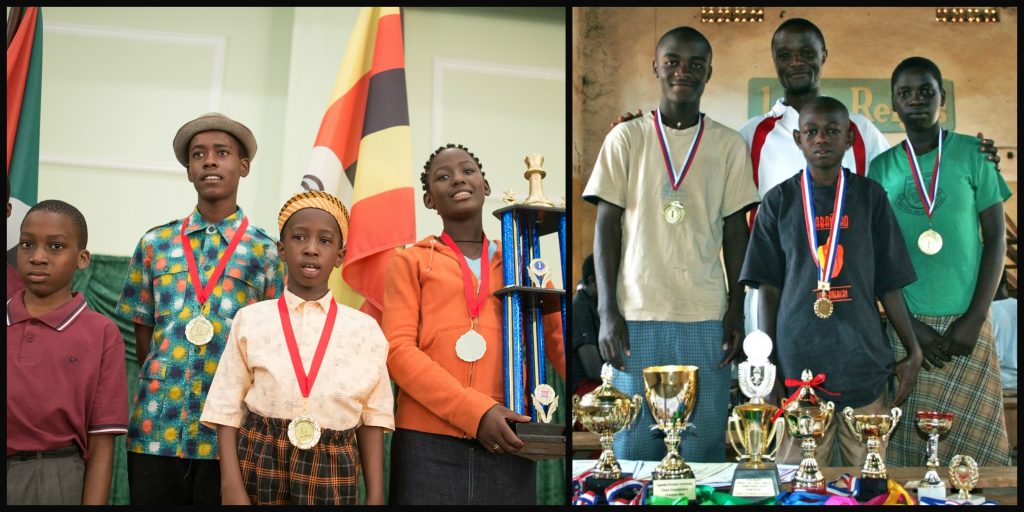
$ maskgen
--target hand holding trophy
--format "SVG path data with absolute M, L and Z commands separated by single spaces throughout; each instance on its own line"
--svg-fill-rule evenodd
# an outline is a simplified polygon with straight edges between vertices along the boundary
M 779 407 L 764 403 L 764 398 L 770 393 L 775 380 L 775 368 L 768 359 L 772 349 L 772 341 L 763 331 L 753 331 L 744 340 L 743 349 L 748 359 L 739 365 L 738 378 L 741 391 L 751 399 L 748 403 L 735 406 L 729 420 L 730 434 L 734 434 L 741 444 L 738 448 L 732 435 L 726 435 L 738 455 L 739 463 L 734 473 L 732 487 L 732 496 L 761 499 L 779 494 L 779 477 L 774 457 L 778 444 L 769 453 L 768 448 L 778 437 L 779 422 L 770 422 Z

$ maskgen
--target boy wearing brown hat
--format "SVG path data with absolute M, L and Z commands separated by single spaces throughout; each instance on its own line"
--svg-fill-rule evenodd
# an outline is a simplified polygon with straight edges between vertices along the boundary
M 128 470 L 131 504 L 220 504 L 220 484 L 216 431 L 199 425 L 200 414 L 226 342 L 227 332 L 236 311 L 249 304 L 278 296 L 283 288 L 284 267 L 273 239 L 262 230 L 252 225 L 236 203 L 239 180 L 248 175 L 257 145 L 249 128 L 219 113 L 208 113 L 181 126 L 173 140 L 173 149 L 197 193 L 197 204 L 189 214 L 151 229 L 142 236 L 131 261 L 116 312 L 135 323 L 136 355 L 140 364 L 138 391 L 131 411 L 128 438 Z

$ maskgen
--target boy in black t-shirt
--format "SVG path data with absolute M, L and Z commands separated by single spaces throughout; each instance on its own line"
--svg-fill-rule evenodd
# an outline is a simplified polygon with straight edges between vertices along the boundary
M 769 191 L 764 198 L 754 226 L 739 282 L 760 291 L 760 327 L 775 341 L 773 357 L 779 368 L 777 388 L 781 390 L 784 377 L 797 379 L 805 368 L 828 377 L 822 387 L 836 395 L 818 394 L 836 404 L 836 416 L 817 445 L 816 460 L 829 466 L 838 436 L 843 466 L 861 466 L 867 450 L 842 423 L 839 411 L 848 405 L 858 414 L 889 414 L 885 386 L 891 374 L 900 380 L 894 403 L 900 404 L 914 387 L 923 357 L 913 332 L 901 288 L 917 279 L 899 229 L 882 187 L 841 167 L 842 156 L 852 143 L 848 110 L 838 100 L 820 96 L 801 108 L 799 128 L 793 137 L 807 159 L 807 168 Z M 894 364 L 892 349 L 880 327 L 875 297 L 879 297 L 909 356 Z M 801 458 L 798 442 L 786 434 L 778 451 L 780 463 L 796 464 Z

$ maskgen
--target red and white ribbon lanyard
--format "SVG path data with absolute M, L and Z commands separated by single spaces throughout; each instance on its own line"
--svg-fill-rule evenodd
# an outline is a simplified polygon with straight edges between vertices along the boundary
M 220 258 L 216 267 L 208 282 L 204 285 L 202 284 L 195 258 L 191 245 L 189 237 L 186 233 L 189 218 L 187 216 L 182 224 L 179 240 L 186 258 L 190 280 L 201 308 L 207 300 L 220 279 L 227 264 L 241 240 L 248 226 L 248 218 L 244 217 L 231 239 L 229 245 Z

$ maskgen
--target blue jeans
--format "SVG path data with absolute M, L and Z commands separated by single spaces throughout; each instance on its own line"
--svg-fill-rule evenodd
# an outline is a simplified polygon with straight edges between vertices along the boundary
M 389 505 L 536 505 L 536 463 L 511 454 L 494 454 L 489 452 L 475 440 L 396 428 L 391 441 L 391 465 Z

